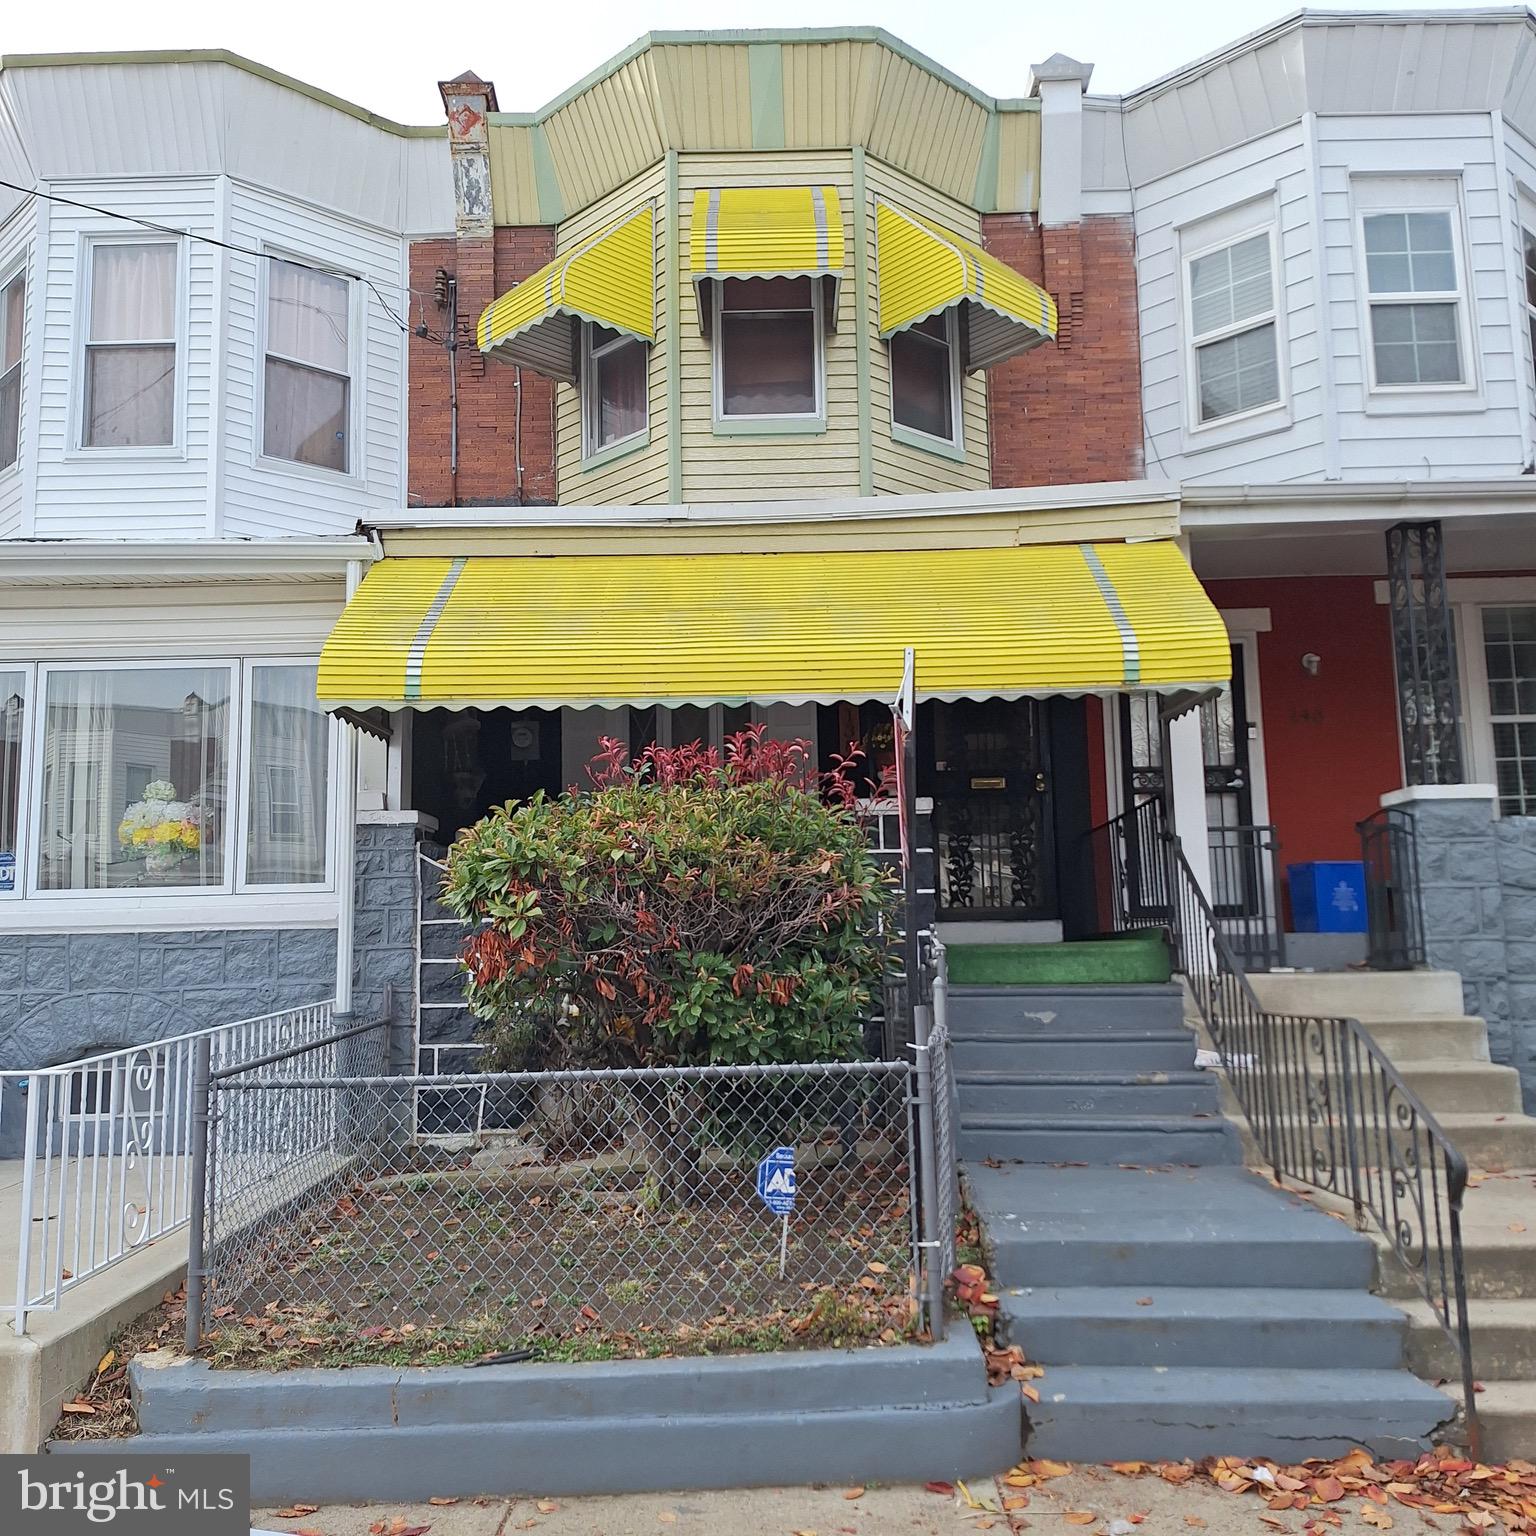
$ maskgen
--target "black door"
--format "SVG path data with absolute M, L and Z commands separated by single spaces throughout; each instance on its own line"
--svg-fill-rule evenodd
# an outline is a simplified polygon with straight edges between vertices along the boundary
M 937 866 L 936 906 L 942 919 L 1042 919 L 1056 916 L 1048 739 L 1044 712 L 1035 700 L 929 702 L 918 709 L 918 793 L 933 797 Z

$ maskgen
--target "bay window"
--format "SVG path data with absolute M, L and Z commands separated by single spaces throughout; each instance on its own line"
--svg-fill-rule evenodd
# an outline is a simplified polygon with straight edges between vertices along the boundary
M 25 273 L 18 272 L 0 287 L 0 471 L 17 463 L 19 450 L 22 346 L 25 322 Z
M 1277 312 L 1271 232 L 1267 229 L 1192 256 L 1186 261 L 1186 300 L 1192 361 L 1193 419 L 1198 427 L 1276 405 L 1281 401 Z
M 291 262 L 274 259 L 267 261 L 267 306 L 263 417 L 263 451 L 267 456 L 342 473 L 348 473 L 351 401 L 350 285 L 345 278 Z
M 959 349 L 957 343 L 957 312 L 951 309 L 932 316 L 890 336 L 889 349 L 893 422 L 896 426 L 948 444 L 956 444 L 959 434 Z
M 0 664 L 0 896 L 209 895 L 325 887 L 330 878 L 332 837 L 329 786 L 334 756 L 334 725 L 316 701 L 316 666 L 306 661 Z
M 816 283 L 809 277 L 721 279 L 713 283 L 715 411 L 717 420 L 818 419 L 823 414 L 822 347 L 823 326 Z
M 584 322 L 581 379 L 583 454 L 587 457 L 646 433 L 648 421 L 648 344 L 593 322 Z
M 1360 249 L 1369 333 L 1369 355 L 1373 388 L 1392 391 L 1460 386 L 1468 382 L 1466 320 L 1456 194 L 1452 187 L 1431 182 L 1420 185 L 1360 184 L 1356 199 L 1364 204 L 1360 216 Z
M 84 419 L 81 445 L 90 448 L 135 448 L 173 445 L 175 436 L 177 302 L 179 247 L 171 241 L 134 242 L 102 241 L 90 246 L 88 313 L 84 359 Z

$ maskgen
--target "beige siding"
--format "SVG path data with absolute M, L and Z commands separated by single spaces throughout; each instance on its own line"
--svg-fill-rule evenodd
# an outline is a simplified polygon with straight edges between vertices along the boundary
M 535 225 L 543 222 L 538 196 L 532 146 L 532 129 L 525 124 L 492 123 L 489 129 L 493 214 L 496 224 L 502 226 Z
M 546 118 L 544 128 L 566 211 L 583 209 L 660 159 L 666 145 L 657 108 L 658 92 L 653 63 L 657 50 L 640 55 L 584 91 Z
M 581 243 L 605 227 L 650 202 L 655 207 L 656 339 L 649 356 L 649 437 L 645 444 L 589 470 L 582 468 L 582 435 L 579 391 L 568 385 L 557 386 L 556 407 L 558 500 L 563 504 L 636 505 L 667 501 L 667 444 L 666 311 L 662 286 L 667 266 L 668 242 L 674 238 L 675 224 L 666 206 L 664 164 L 656 164 L 615 193 L 559 226 L 556 250 L 563 252 Z
M 1037 110 L 1002 111 L 998 115 L 998 147 L 996 193 L 996 210 L 1000 212 L 1033 212 L 1038 206 L 1040 171 L 1040 116 Z
M 974 194 L 978 166 L 987 128 L 988 111 L 979 102 L 906 58 L 887 52 L 876 113 L 866 145 L 871 155 L 906 168 L 912 174 L 953 197 L 970 199 Z
M 679 251 L 689 249 L 692 202 L 695 191 L 716 186 L 833 185 L 845 212 L 844 278 L 840 285 L 837 327 L 826 338 L 825 367 L 827 426 L 823 433 L 758 436 L 725 436 L 714 433 L 711 347 L 701 331 L 696 297 L 684 261 L 680 265 L 683 500 L 702 503 L 858 494 L 859 483 L 856 316 L 854 279 L 852 153 L 761 152 L 741 155 L 687 155 L 680 157 Z
M 878 198 L 938 223 L 967 238 L 980 239 L 980 217 L 970 208 L 871 158 L 866 161 L 867 205 L 865 211 L 870 268 L 870 373 L 872 428 L 873 487 L 876 493 L 907 494 L 986 488 L 990 482 L 986 385 L 982 371 L 961 376 L 961 412 L 965 458 L 964 462 L 895 440 L 892 431 L 888 345 L 879 337 L 877 256 L 875 210 Z
M 752 148 L 752 114 L 749 73 L 749 49 L 744 45 L 701 43 L 652 47 L 661 116 L 668 129 L 670 147 L 734 150 Z
M 886 50 L 876 43 L 848 40 L 839 42 L 787 44 L 782 49 L 785 145 L 792 150 L 849 146 L 865 141 L 873 124 Z

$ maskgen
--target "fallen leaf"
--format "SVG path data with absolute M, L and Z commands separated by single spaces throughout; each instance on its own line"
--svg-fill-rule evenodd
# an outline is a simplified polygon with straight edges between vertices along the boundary
M 1367 1503 L 1361 1507 L 1361 1517 L 1365 1524 L 1384 1530 L 1391 1529 L 1394 1524 L 1393 1518 L 1374 1503 Z
M 949 1497 L 953 1495 L 955 1491 L 954 1487 L 951 1483 L 936 1480 L 925 1482 L 924 1487 L 928 1493 Z
M 428 1503 L 433 1506 L 444 1507 L 452 1506 L 458 1504 L 460 1501 L 458 1497 L 451 1497 L 435 1496 L 428 1499 Z
M 1071 1464 L 1050 1460 L 1033 1460 L 1026 1464 L 1029 1470 L 1036 1476 L 1043 1479 L 1054 1478 L 1069 1475 L 1073 1469 Z
M 1337 1477 L 1329 1476 L 1313 1480 L 1312 1488 L 1315 1495 L 1325 1502 L 1334 1502 L 1343 1498 L 1346 1491 Z
M 1187 1513 L 1184 1517 L 1184 1523 L 1188 1526 L 1194 1528 L 1205 1528 L 1207 1523 L 1204 1519 L 1198 1516 Z
M 858 1499 L 862 1497 L 866 1491 L 863 1486 L 857 1486 L 844 1491 L 843 1498 L 850 1501 Z
M 557 1501 L 550 1499 L 538 1500 L 536 1507 L 542 1513 L 550 1513 L 557 1512 L 560 1507 Z
M 1154 1304 L 1152 1296 L 1137 1298 L 1135 1304 L 1139 1307 L 1148 1307 Z
M 1508 1226 L 1509 1231 L 1516 1234 L 1523 1233 L 1527 1230 L 1526 1223 L 1519 1221 L 1511 1221 Z
M 1004 1496 L 1002 1505 L 1003 1511 L 1010 1512 L 1029 1507 L 1030 1500 L 1027 1494 L 1018 1493 Z
M 1122 1475 L 1132 1476 L 1142 1473 L 1146 1470 L 1146 1463 L 1139 1461 L 1124 1461 L 1108 1463 L 1109 1469 Z
M 117 1358 L 115 1350 L 109 1349 L 101 1358 L 96 1368 L 96 1374 L 101 1375 L 110 1368 Z
M 662 1523 L 673 1524 L 677 1523 L 678 1517 L 676 1513 L 672 1511 L 660 1511 L 657 1517 L 658 1521 Z
M 1038 1389 L 1026 1384 L 1021 1387 L 1021 1394 L 1030 1401 L 1036 1404 L 1040 1403 L 1040 1394 Z
M 1064 1511 L 1063 1519 L 1069 1524 L 1081 1526 L 1094 1523 L 1097 1517 L 1092 1511 L 1074 1510 Z
M 1273 1529 L 1284 1531 L 1291 1529 L 1285 1523 L 1275 1516 L 1270 1514 L 1265 1514 L 1258 1517 L 1261 1523 Z
M 66 1413 L 86 1415 L 94 1415 L 97 1411 L 96 1407 L 86 1402 L 77 1399 L 62 1403 L 62 1411 Z

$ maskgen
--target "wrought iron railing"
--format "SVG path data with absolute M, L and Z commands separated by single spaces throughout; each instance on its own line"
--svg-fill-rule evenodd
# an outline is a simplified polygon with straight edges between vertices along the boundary
M 1383 1233 L 1458 1351 L 1466 1429 L 1475 1452 L 1479 1441 L 1460 1216 L 1468 1175 L 1467 1161 L 1369 1033 L 1355 1019 L 1274 1014 L 1261 1006 L 1207 896 L 1196 880 L 1176 836 L 1164 835 L 1166 882 L 1172 898 L 1168 927 L 1174 957 L 1264 1158 L 1279 1179 L 1291 1178 L 1349 1201 L 1359 1228 L 1371 1221 Z
M 1208 829 L 1208 840 L 1212 896 L 1216 915 L 1245 972 L 1263 972 L 1284 965 L 1284 940 L 1277 880 L 1278 861 L 1275 828 L 1262 825 L 1236 825 Z
M 1368 962 L 1372 969 L 1403 970 L 1426 964 L 1425 936 L 1415 828 L 1412 816 L 1399 808 L 1383 809 L 1357 824 L 1365 875 L 1368 941 Z

